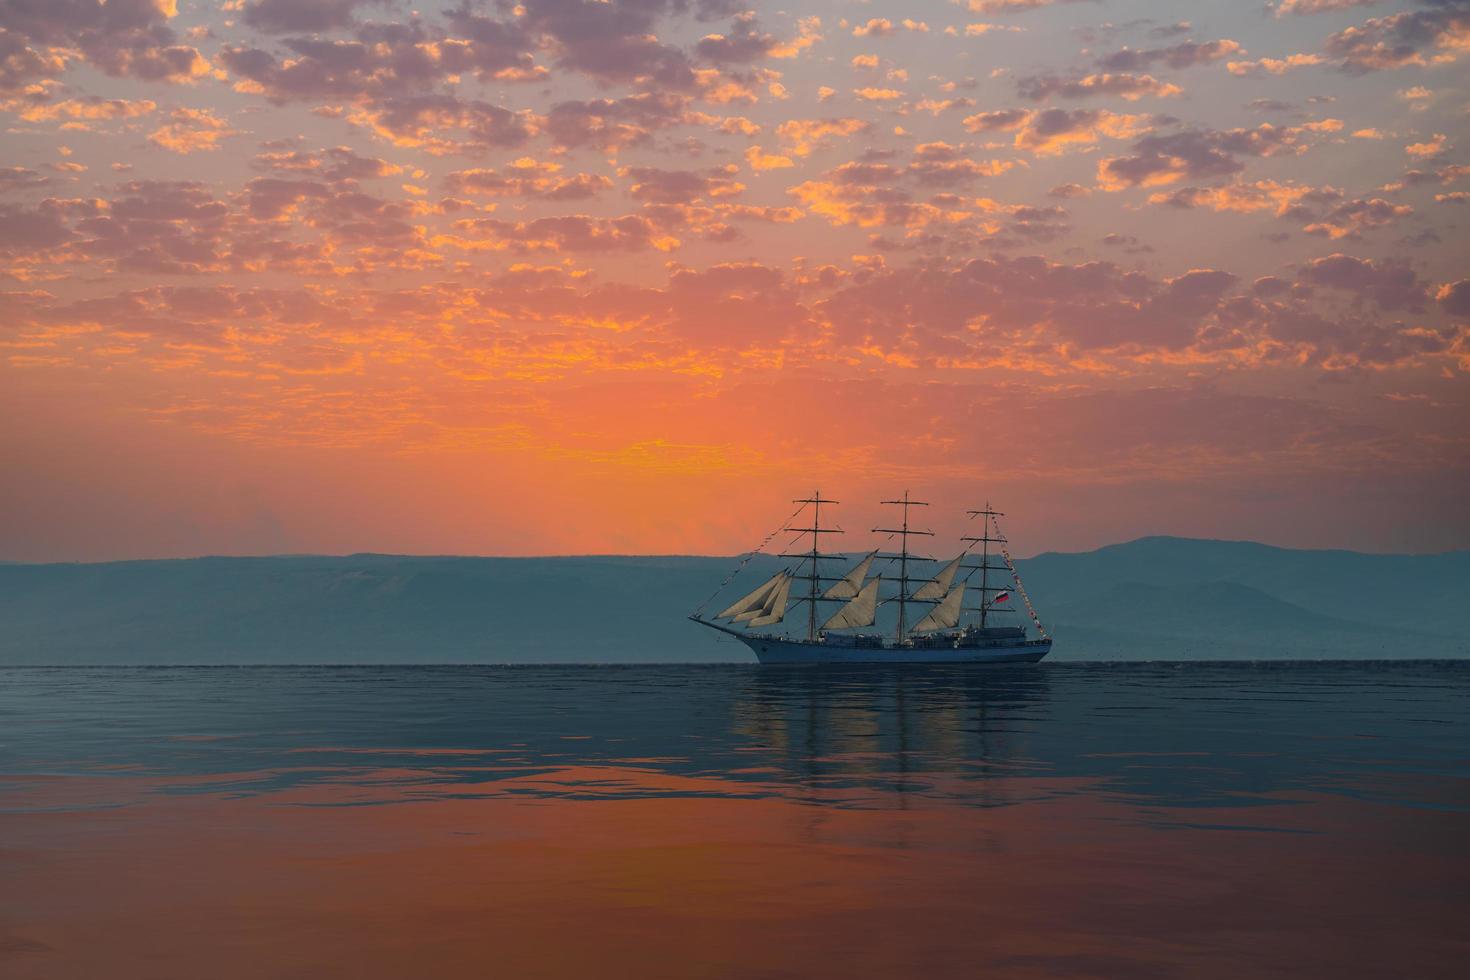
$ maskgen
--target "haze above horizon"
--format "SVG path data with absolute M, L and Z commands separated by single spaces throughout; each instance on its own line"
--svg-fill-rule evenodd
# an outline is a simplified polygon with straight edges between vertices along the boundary
M 400 559 L 534 560 L 575 559 L 685 559 L 736 560 L 752 552 L 748 550 L 727 555 L 671 552 L 582 552 L 515 554 L 482 554 L 478 553 L 353 551 L 338 553 L 315 552 L 211 553 L 151 556 L 90 561 L 83 560 L 27 561 L 0 558 L 0 564 L 24 565 L 41 564 L 105 564 L 158 561 L 162 562 L 241 559 Z M 1201 538 L 1173 535 L 1147 535 L 1125 541 L 1114 542 L 1083 550 L 1051 549 L 1040 551 L 1012 548 L 1013 556 L 1020 561 L 1056 556 L 1066 557 L 1088 555 L 1157 542 L 1235 546 L 1285 552 L 1320 553 L 1339 553 L 1369 557 L 1427 557 L 1456 555 L 1470 551 L 1466 548 L 1450 548 L 1421 552 L 1379 552 L 1350 548 L 1297 548 L 1265 542 L 1235 539 Z M 836 553 L 859 556 L 866 552 L 861 549 L 845 548 Z

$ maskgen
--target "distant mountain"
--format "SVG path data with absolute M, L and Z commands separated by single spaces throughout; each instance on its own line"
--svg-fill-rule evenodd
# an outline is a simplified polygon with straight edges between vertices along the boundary
M 1236 657 L 1273 655 L 1257 651 L 1262 641 L 1295 655 L 1313 657 L 1461 656 L 1470 651 L 1470 551 L 1421 556 L 1283 549 L 1254 543 L 1151 537 L 1080 554 L 1043 553 L 1021 565 L 1022 578 L 1037 596 L 1053 597 L 1046 611 L 1059 637 L 1071 631 L 1090 650 L 1123 653 L 1166 649 L 1170 640 L 1180 640 L 1198 656 Z
M 731 571 L 733 559 L 694 557 L 457 558 L 355 555 L 342 557 L 211 558 L 90 564 L 0 564 L 0 664 L 65 664 L 750 661 L 745 647 L 700 629 L 683 618 Z M 1047 553 L 1017 564 L 1056 643 L 1054 659 L 1135 659 L 1437 657 L 1470 656 L 1470 552 L 1409 556 L 1283 549 L 1248 543 L 1150 537 L 1081 554 Z M 720 597 L 737 594 L 777 567 L 774 559 L 760 557 Z
M 1470 630 L 1470 603 L 1466 603 L 1466 578 L 1470 573 L 1470 550 L 1430 555 L 1378 555 L 1336 550 L 1293 550 L 1248 542 L 1214 541 L 1168 537 L 1149 537 L 1080 554 L 1046 553 L 1026 562 L 1031 577 L 1046 577 L 1049 584 L 1071 588 L 1085 580 L 1106 577 L 1170 586 L 1221 581 L 1248 585 L 1282 599 L 1332 615 L 1392 625 L 1404 624 L 1406 611 L 1419 618 L 1419 629 L 1465 633 Z

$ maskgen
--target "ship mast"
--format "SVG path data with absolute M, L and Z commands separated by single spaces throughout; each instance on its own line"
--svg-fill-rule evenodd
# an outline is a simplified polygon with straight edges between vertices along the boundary
M 809 607 L 807 639 L 815 642 L 817 635 L 817 603 L 820 598 L 818 592 L 822 578 L 819 563 L 824 556 L 819 552 L 820 534 L 842 534 L 841 529 L 825 529 L 820 526 L 820 508 L 822 504 L 835 504 L 840 502 L 820 497 L 820 490 L 815 490 L 810 498 L 791 501 L 799 504 L 812 506 L 812 526 L 808 528 L 795 528 L 789 529 L 799 534 L 812 534 L 812 546 L 809 552 L 783 554 L 779 557 L 799 558 L 810 562 L 809 574 L 793 576 L 809 581 L 809 592 L 806 598 Z
M 896 529 L 878 528 L 873 529 L 873 533 L 900 534 L 901 546 L 899 557 L 900 563 L 899 589 L 897 597 L 898 605 L 898 615 L 896 633 L 897 642 L 902 643 L 905 638 L 906 628 L 906 605 L 909 599 L 908 590 L 907 562 L 909 557 L 907 538 L 910 534 L 933 536 L 933 531 L 910 530 L 908 511 L 910 506 L 928 506 L 927 502 L 911 500 L 907 489 L 902 499 L 880 501 L 886 505 L 899 505 L 903 507 L 901 527 Z
M 970 536 L 961 538 L 962 541 L 970 543 L 971 548 L 976 542 L 982 545 L 982 562 L 978 565 L 969 565 L 963 566 L 972 573 L 977 570 L 981 572 L 981 582 L 979 588 L 981 598 L 978 610 L 980 615 L 979 626 L 984 629 L 990 607 L 989 596 L 994 593 L 1008 590 L 1004 588 L 993 588 L 988 586 L 988 574 L 989 570 L 1004 571 L 1002 566 L 989 566 L 988 555 L 988 544 L 1004 541 L 1002 537 L 991 537 L 990 532 L 993 520 L 999 516 L 1005 516 L 1003 512 L 993 511 L 988 500 L 982 510 L 975 510 L 966 512 L 971 517 L 980 516 L 984 518 L 981 536 Z

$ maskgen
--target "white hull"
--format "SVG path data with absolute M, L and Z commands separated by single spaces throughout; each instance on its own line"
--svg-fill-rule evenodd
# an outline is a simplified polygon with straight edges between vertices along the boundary
M 1038 662 L 1050 652 L 1051 640 L 1013 640 L 981 645 L 945 647 L 862 647 L 788 640 L 769 636 L 732 634 L 752 649 L 762 664 L 858 664 L 978 663 L 993 664 Z

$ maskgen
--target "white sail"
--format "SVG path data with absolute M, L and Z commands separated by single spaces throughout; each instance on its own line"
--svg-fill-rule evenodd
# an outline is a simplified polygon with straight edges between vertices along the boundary
M 845 605 L 823 625 L 822 630 L 840 629 L 870 626 L 875 621 L 878 594 L 881 576 L 877 576 L 867 583 L 850 602 Z
M 782 570 L 751 592 L 738 600 L 716 616 L 717 619 L 736 617 L 748 612 L 758 612 L 779 582 L 786 573 Z
M 876 549 L 857 564 L 845 577 L 827 590 L 822 597 L 830 599 L 853 598 L 859 593 L 870 568 L 877 555 Z
M 769 589 L 760 604 L 746 610 L 733 618 L 734 622 L 748 622 L 754 619 L 770 614 L 777 604 L 777 598 L 781 593 L 782 585 L 788 582 L 790 575 L 789 571 L 784 570 L 771 581 Z
M 793 577 L 790 573 L 783 573 L 782 579 L 763 607 L 759 616 L 750 620 L 747 625 L 751 627 L 765 626 L 780 622 L 784 618 L 791 584 Z
M 958 569 L 963 556 L 959 556 L 949 563 L 930 581 L 913 594 L 912 598 L 923 600 L 939 599 L 945 596 L 950 587 Z
M 773 581 L 772 586 L 759 606 L 747 610 L 732 618 L 734 622 L 747 622 L 770 615 L 778 605 L 784 605 L 785 600 L 783 590 L 783 585 L 788 591 L 791 577 L 789 570 L 782 570 Z
M 949 591 L 941 601 L 931 610 L 929 614 L 913 628 L 913 632 L 923 633 L 956 626 L 960 617 L 965 586 L 963 583 Z

